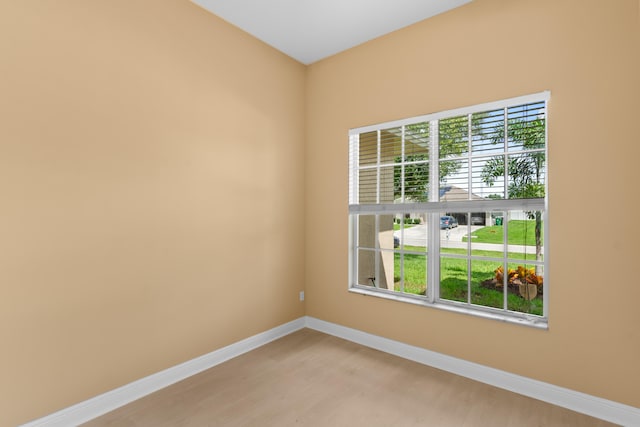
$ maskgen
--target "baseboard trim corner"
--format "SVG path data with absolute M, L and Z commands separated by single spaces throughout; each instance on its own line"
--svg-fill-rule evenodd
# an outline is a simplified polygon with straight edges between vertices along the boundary
M 161 389 L 222 363 L 305 327 L 307 318 L 302 317 L 295 320 L 237 342 L 230 345 L 141 379 L 36 420 L 26 423 L 21 427 L 63 427 L 82 424 Z
M 487 384 L 533 398 L 607 421 L 625 426 L 640 426 L 640 409 L 630 406 L 510 373 L 428 350 L 315 318 L 306 316 L 306 327 L 381 351 Z

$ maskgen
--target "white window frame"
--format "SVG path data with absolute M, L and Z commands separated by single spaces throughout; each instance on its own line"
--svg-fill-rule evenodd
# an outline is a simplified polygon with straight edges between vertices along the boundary
M 544 329 L 548 328 L 549 292 L 548 244 L 549 240 L 548 225 L 548 167 L 545 166 L 545 198 L 528 199 L 437 201 L 440 188 L 438 179 L 429 179 L 429 201 L 418 203 L 380 203 L 379 197 L 380 191 L 375 192 L 378 196 L 377 203 L 367 204 L 358 204 L 358 148 L 359 134 L 383 130 L 423 122 L 430 122 L 429 173 L 432 178 L 438 176 L 438 157 L 437 121 L 442 119 L 539 102 L 545 102 L 545 164 L 548 165 L 548 105 L 551 92 L 546 91 L 538 93 L 491 102 L 378 124 L 351 129 L 349 135 L 349 288 L 350 292 L 373 296 L 513 323 Z M 439 216 L 444 212 L 506 211 L 508 210 L 542 211 L 545 254 L 543 262 L 544 276 L 543 315 L 541 316 L 507 310 L 439 299 L 440 267 L 440 241 Z M 427 292 L 425 296 L 397 292 L 358 284 L 357 259 L 357 228 L 356 223 L 358 215 L 367 214 L 375 215 L 405 213 L 419 212 L 428 214 L 429 229 L 427 232 L 429 249 L 427 259 Z M 380 149 L 377 153 L 378 175 L 380 167 Z M 505 248 L 504 263 L 510 262 Z M 379 258 L 376 256 L 376 272 Z M 379 178 L 376 184 L 379 188 L 380 182 Z

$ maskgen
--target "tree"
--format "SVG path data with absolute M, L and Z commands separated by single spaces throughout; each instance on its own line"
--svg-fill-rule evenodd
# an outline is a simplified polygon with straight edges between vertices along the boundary
M 404 165 L 404 194 L 406 198 L 420 202 L 425 202 L 428 198 L 429 172 L 429 167 L 428 158 L 426 154 L 413 155 L 405 156 L 405 162 L 412 162 Z M 402 170 L 399 165 L 394 168 L 394 194 L 398 195 L 402 194 L 402 183 L 401 179 Z M 395 162 L 400 163 L 402 158 L 396 157 Z
M 429 189 L 429 156 L 428 152 L 430 133 L 429 122 L 406 125 L 405 140 L 407 144 L 415 143 L 421 147 L 419 154 L 405 154 L 404 163 L 404 193 L 405 197 L 418 202 L 427 201 Z M 439 166 L 439 183 L 446 182 L 447 177 L 457 173 L 460 167 L 461 163 L 457 161 L 441 161 L 447 158 L 464 154 L 468 149 L 468 116 L 464 115 L 445 119 L 439 121 L 438 133 Z M 402 194 L 402 169 L 399 165 L 394 168 L 394 194 L 398 195 Z M 395 157 L 396 165 L 402 162 L 402 157 Z M 475 122 L 472 127 L 476 126 Z
M 545 118 L 537 118 L 528 120 L 520 118 L 508 120 L 507 141 L 505 141 L 504 125 L 500 127 L 492 139 L 493 144 L 505 144 L 521 147 L 522 151 L 508 157 L 506 175 L 508 179 L 507 193 L 509 198 L 515 199 L 544 197 L 545 193 L 544 178 L 543 174 L 545 169 L 545 153 L 541 151 L 531 151 L 545 148 Z M 485 163 L 481 174 L 483 182 L 492 187 L 497 179 L 505 176 L 505 157 L 501 155 L 492 158 Z M 542 237 L 542 218 L 540 210 L 527 213 L 530 219 L 535 219 L 535 225 L 536 261 L 541 259 Z

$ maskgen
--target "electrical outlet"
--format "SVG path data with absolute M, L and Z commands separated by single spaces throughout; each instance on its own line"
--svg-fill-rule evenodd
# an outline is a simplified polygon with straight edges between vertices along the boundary
M 304 301 L 305 298 L 304 291 L 300 291 L 299 294 L 299 299 L 300 301 Z

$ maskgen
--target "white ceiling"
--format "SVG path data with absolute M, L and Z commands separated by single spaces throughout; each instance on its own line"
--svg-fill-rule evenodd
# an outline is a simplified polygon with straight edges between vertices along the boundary
M 309 64 L 383 35 L 467 3 L 472 0 L 191 0 L 200 6 L 304 64 Z

